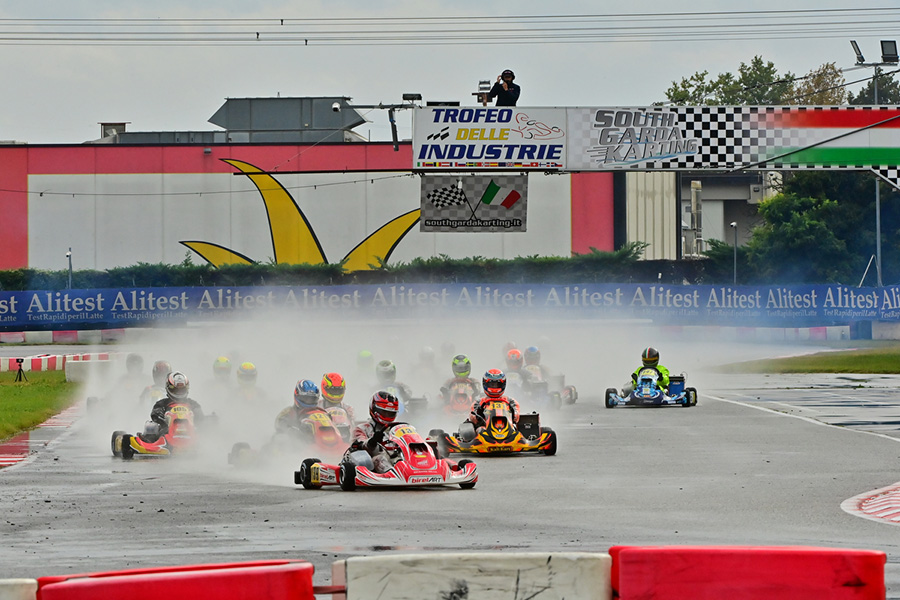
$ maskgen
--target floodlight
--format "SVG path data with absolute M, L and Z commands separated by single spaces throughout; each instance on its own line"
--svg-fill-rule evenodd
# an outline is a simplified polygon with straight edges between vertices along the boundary
M 882 62 L 894 64 L 900 62 L 900 57 L 898 57 L 898 51 L 897 42 L 894 40 L 881 40 Z
M 856 41 L 851 40 L 851 44 L 856 55 L 857 61 L 857 65 L 865 62 L 864 56 L 862 54 Z
M 423 96 L 419 93 L 405 93 L 401 95 L 403 101 L 421 101 Z

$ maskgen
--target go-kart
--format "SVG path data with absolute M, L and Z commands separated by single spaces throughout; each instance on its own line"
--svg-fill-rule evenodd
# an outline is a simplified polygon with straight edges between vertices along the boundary
M 608 388 L 605 393 L 605 408 L 612 408 L 619 405 L 642 406 L 680 405 L 687 408 L 697 405 L 697 389 L 690 387 L 685 387 L 685 374 L 670 376 L 668 390 L 663 390 L 659 385 L 660 372 L 655 367 L 644 367 L 639 370 L 632 390 L 628 394 L 620 393 L 616 388 Z
M 384 433 L 382 441 L 377 444 L 377 451 L 390 460 L 391 467 L 384 473 L 376 472 L 373 459 L 367 450 L 350 447 L 338 465 L 324 463 L 318 458 L 310 458 L 303 460 L 298 470 L 294 472 L 294 483 L 308 489 L 318 489 L 324 486 L 339 486 L 346 491 L 351 491 L 359 487 L 385 487 L 434 486 L 458 484 L 463 489 L 473 488 L 477 481 L 476 463 L 467 460 L 455 461 L 439 457 L 435 443 L 423 440 L 413 427 L 406 423 L 394 423 Z
M 503 400 L 495 400 L 488 403 L 484 412 L 485 425 L 476 429 L 469 420 L 461 424 L 457 433 L 452 435 L 438 429 L 430 430 L 429 439 L 436 441 L 442 455 L 453 453 L 494 454 L 505 453 L 542 452 L 546 455 L 554 455 L 557 450 L 557 433 L 548 427 L 540 427 L 539 413 L 521 414 L 518 423 L 514 424 L 508 403 Z
M 273 438 L 258 450 L 254 450 L 248 443 L 240 442 L 234 444 L 228 456 L 228 464 L 236 466 L 247 466 L 258 463 L 261 459 L 282 456 L 291 456 L 300 451 L 316 450 L 333 455 L 339 454 L 349 441 L 352 425 L 346 410 L 340 407 L 332 407 L 328 409 L 315 408 L 300 421 L 299 425 L 283 432 L 276 433 Z
M 543 373 L 539 365 L 527 365 L 522 369 L 525 374 L 524 378 L 518 385 L 521 392 L 519 398 L 528 403 L 529 406 L 536 406 L 541 409 L 559 409 L 563 402 L 561 392 L 551 390 L 550 381 L 544 378 Z
M 414 416 L 422 413 L 428 406 L 429 399 L 427 394 L 417 397 L 413 397 L 400 386 L 393 385 L 381 388 L 398 398 L 399 404 L 398 415 Z
M 438 398 L 445 414 L 459 416 L 467 415 L 470 411 L 474 402 L 477 397 L 478 390 L 470 382 L 463 379 L 454 379 L 448 386 L 442 387 Z
M 158 429 L 147 428 L 144 432 L 132 435 L 124 431 L 116 431 L 112 433 L 111 444 L 112 455 L 129 461 L 136 456 L 149 456 L 160 457 L 188 453 L 194 449 L 196 440 L 196 432 L 193 412 L 187 404 L 173 404 L 165 414 L 167 429 L 161 436 Z

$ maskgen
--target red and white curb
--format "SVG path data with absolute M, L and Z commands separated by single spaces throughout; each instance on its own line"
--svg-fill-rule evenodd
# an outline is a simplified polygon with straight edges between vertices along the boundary
M 104 352 L 100 353 L 90 353 L 59 355 L 51 355 L 47 354 L 21 357 L 0 357 L 0 372 L 18 371 L 19 364 L 18 360 L 22 360 L 21 366 L 23 371 L 53 371 L 64 370 L 67 362 L 99 361 L 112 360 L 126 355 L 122 353 L 113 353 Z
M 30 437 L 32 432 L 24 432 L 0 444 L 0 468 L 12 466 L 22 462 L 28 458 L 31 452 Z M 79 418 L 82 406 L 77 404 L 39 424 L 38 429 L 48 428 L 53 429 L 67 429 Z
M 896 525 L 900 525 L 900 481 L 890 486 L 861 494 L 846 500 L 841 504 L 841 508 L 850 514 L 875 521 Z

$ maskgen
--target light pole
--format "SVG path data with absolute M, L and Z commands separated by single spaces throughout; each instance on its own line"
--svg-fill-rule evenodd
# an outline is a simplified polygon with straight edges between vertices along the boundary
M 879 105 L 878 92 L 878 78 L 880 74 L 880 66 L 895 65 L 899 62 L 897 42 L 893 40 L 881 40 L 882 62 L 866 63 L 863 55 L 856 41 L 851 40 L 851 45 L 856 55 L 857 60 L 856 65 L 860 66 L 873 67 L 875 74 L 873 78 L 874 104 Z M 876 239 L 876 283 L 879 288 L 883 285 L 882 278 L 881 227 L 880 183 L 878 174 L 875 178 Z
M 72 289 L 72 250 L 70 246 L 66 255 L 68 262 L 68 289 Z
M 737 281 L 737 234 L 738 236 L 737 227 L 737 222 L 731 222 L 730 225 L 733 231 L 734 236 L 733 253 L 733 285 L 737 286 L 736 285 Z

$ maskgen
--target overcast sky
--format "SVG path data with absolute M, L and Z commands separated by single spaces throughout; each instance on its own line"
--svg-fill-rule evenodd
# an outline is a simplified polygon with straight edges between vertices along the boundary
M 829 61 L 844 69 L 848 82 L 871 75 L 871 69 L 857 69 L 849 39 L 856 39 L 868 61 L 880 60 L 879 39 L 900 39 L 900 11 L 895 0 L 876 3 L 823 0 L 758 0 L 750 5 L 721 0 L 637 0 L 629 3 L 588 1 L 543 1 L 489 2 L 481 0 L 338 1 L 219 0 L 211 2 L 107 0 L 0 0 L 0 139 L 34 143 L 79 143 L 99 137 L 99 121 L 128 121 L 129 131 L 217 130 L 207 121 L 227 98 L 287 96 L 350 96 L 356 104 L 398 103 L 405 92 L 419 92 L 427 100 L 457 100 L 470 105 L 479 79 L 494 79 L 504 68 L 514 69 L 523 92 L 518 106 L 643 106 L 662 100 L 671 83 L 698 71 L 733 72 L 756 55 L 774 63 L 779 71 L 801 75 Z M 425 22 L 403 22 L 403 28 L 422 32 L 426 38 L 460 34 L 459 44 L 315 42 L 326 31 L 345 39 L 356 23 L 311 23 L 310 19 L 445 17 Z M 145 32 L 180 34 L 194 43 L 183 45 L 153 41 L 140 45 L 77 44 L 72 41 L 73 20 L 59 26 L 46 19 L 107 19 L 82 26 L 91 36 Z M 387 114 L 374 110 L 366 115 L 374 122 L 355 130 L 374 139 L 388 139 Z M 789 10 L 857 9 L 891 7 L 891 12 L 784 14 Z M 397 35 L 400 23 L 367 21 L 365 28 Z M 60 33 L 53 44 L 12 38 Z M 310 45 L 276 40 L 285 31 L 296 40 L 309 31 Z M 558 28 L 549 41 L 529 32 L 540 27 Z M 589 41 L 579 41 L 571 27 L 588 27 Z M 398 116 L 402 136 L 409 137 L 409 116 Z M 519 17 L 581 15 L 568 21 Z M 231 45 L 209 44 L 214 36 L 236 39 Z M 688 15 L 671 13 L 726 13 L 740 10 L 751 12 L 732 15 Z M 448 17 L 504 17 L 508 18 L 454 21 Z M 666 15 L 655 18 L 613 16 L 626 14 Z M 617 27 L 641 27 L 619 31 L 618 37 L 606 37 Z M 153 24 L 122 20 L 151 19 Z M 490 43 L 498 36 L 510 36 L 499 43 Z M 848 87 L 856 93 L 863 84 Z

